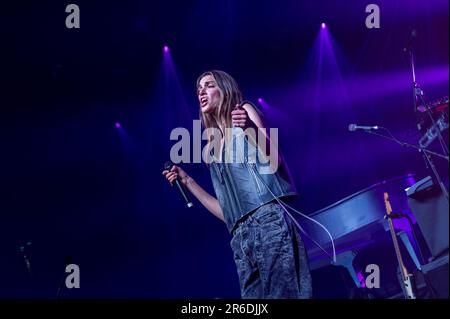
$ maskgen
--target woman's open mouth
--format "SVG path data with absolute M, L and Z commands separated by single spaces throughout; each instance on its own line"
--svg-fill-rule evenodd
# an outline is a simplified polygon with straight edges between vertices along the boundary
M 202 107 L 206 106 L 208 103 L 208 99 L 205 97 L 204 97 L 200 99 L 200 103 Z

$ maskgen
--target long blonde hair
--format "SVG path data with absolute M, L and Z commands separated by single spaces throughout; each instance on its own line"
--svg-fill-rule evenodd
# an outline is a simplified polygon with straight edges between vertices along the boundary
M 220 102 L 215 115 L 209 114 L 205 114 L 199 111 L 201 121 L 205 129 L 212 128 L 220 128 L 217 122 L 225 124 L 225 128 L 232 127 L 231 112 L 235 109 L 236 105 L 242 103 L 242 94 L 236 81 L 226 72 L 218 70 L 211 70 L 201 74 L 198 78 L 196 83 L 196 87 L 199 87 L 200 80 L 204 77 L 209 75 L 213 77 L 219 87 L 220 95 Z M 211 135 L 209 139 L 213 137 Z

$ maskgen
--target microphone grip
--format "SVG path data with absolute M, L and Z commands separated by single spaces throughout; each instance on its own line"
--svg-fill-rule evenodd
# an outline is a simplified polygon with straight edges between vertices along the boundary
M 177 186 L 185 201 L 188 208 L 192 207 L 193 205 L 192 201 L 191 201 L 185 188 L 180 182 L 178 179 L 175 182 L 175 183 Z

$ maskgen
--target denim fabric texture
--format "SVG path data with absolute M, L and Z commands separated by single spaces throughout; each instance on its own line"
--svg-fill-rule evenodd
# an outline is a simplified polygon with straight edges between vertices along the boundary
M 241 128 L 233 128 L 233 140 L 229 144 L 239 145 L 228 152 L 223 148 L 222 155 L 224 159 L 229 155 L 233 161 L 228 162 L 217 159 L 211 162 L 210 167 L 210 173 L 216 196 L 223 211 L 226 224 L 230 233 L 232 233 L 238 221 L 254 211 L 263 205 L 273 201 L 275 197 L 290 200 L 297 196 L 297 191 L 289 173 L 286 163 L 282 161 L 275 172 L 266 174 L 260 173 L 267 165 L 260 162 L 257 149 L 250 144 L 243 134 Z M 256 162 L 249 161 L 250 157 L 256 159 Z
M 312 297 L 312 283 L 306 251 L 297 227 L 280 204 L 272 202 L 260 207 L 237 226 L 233 233 L 231 244 L 240 282 L 241 294 L 242 298 L 247 299 L 307 299 Z

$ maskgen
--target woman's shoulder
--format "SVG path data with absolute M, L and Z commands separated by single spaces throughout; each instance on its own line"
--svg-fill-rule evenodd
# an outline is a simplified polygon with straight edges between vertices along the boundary
M 248 100 L 244 100 L 241 104 L 242 108 L 243 108 L 248 112 L 249 110 L 253 110 L 255 111 L 261 116 L 263 115 L 262 111 L 252 102 Z

